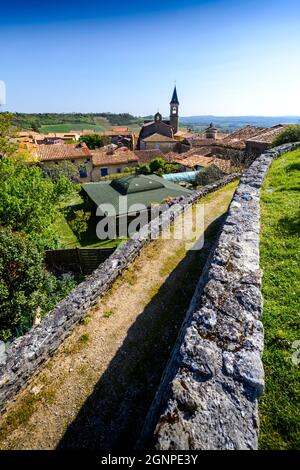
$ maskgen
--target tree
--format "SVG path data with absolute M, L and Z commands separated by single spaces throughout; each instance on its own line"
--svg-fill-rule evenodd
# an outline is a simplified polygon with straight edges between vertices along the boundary
M 13 232 L 8 228 L 0 227 L 0 340 L 6 341 L 11 338 L 24 334 L 32 326 L 38 309 L 43 317 L 50 310 L 75 287 L 77 283 L 72 275 L 64 276 L 60 279 L 47 272 L 44 266 L 43 254 L 33 242 L 25 235 L 21 233 Z
M 212 183 L 220 179 L 224 176 L 224 174 L 218 167 L 214 165 L 211 165 L 204 170 L 198 173 L 196 180 L 196 184 L 199 185 L 204 186 Z
M 15 231 L 19 231 L 25 233 L 40 249 L 51 248 L 55 248 L 58 242 L 57 235 L 53 227 L 53 223 L 58 215 L 58 210 L 57 205 L 60 200 L 74 191 L 73 186 L 69 180 L 64 176 L 60 176 L 55 182 L 48 178 L 44 177 L 41 169 L 36 165 L 13 159 L 4 158 L 0 160 L 0 183 L 1 187 L 0 196 L 0 225 L 8 227 Z
M 274 140 L 271 146 L 276 146 L 292 142 L 300 142 L 300 125 L 293 125 L 286 127 Z
M 140 175 L 138 174 L 149 175 L 151 173 L 150 170 L 149 165 L 145 164 L 141 165 L 138 165 L 136 168 L 136 174 Z
M 94 149 L 102 147 L 111 143 L 111 139 L 109 137 L 105 136 L 101 136 L 98 134 L 87 134 L 89 135 L 85 135 L 81 136 L 79 140 L 87 145 L 89 149 Z
M 72 181 L 76 181 L 76 177 L 78 176 L 78 170 L 77 166 L 70 161 L 65 160 L 58 163 L 54 162 L 49 162 L 45 165 L 41 165 L 43 173 L 56 182 L 58 181 L 60 177 L 64 177 Z
M 80 240 L 82 236 L 88 229 L 88 221 L 90 218 L 91 214 L 90 212 L 86 212 L 83 210 L 79 210 L 75 212 L 75 218 L 70 221 L 70 226 L 73 231 L 78 237 Z
M 11 140 L 16 134 L 17 128 L 13 125 L 14 115 L 10 113 L 6 112 L 4 113 L 0 113 L 0 157 L 9 157 L 13 155 L 16 151 L 19 145 L 15 143 Z
M 152 160 L 149 165 L 150 171 L 152 173 L 157 173 L 163 171 L 166 165 L 166 164 L 165 160 L 160 157 L 157 157 Z
M 32 324 L 37 307 L 46 303 L 46 294 L 47 274 L 43 266 L 43 257 L 36 245 L 25 236 L 20 233 L 14 233 L 9 229 L 1 227 L 0 232 L 0 338 L 5 340 L 17 334 L 21 334 L 29 328 Z

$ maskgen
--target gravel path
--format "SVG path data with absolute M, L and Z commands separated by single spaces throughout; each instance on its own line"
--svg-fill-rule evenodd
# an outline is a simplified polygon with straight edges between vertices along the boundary
M 205 198 L 205 228 L 209 227 L 204 248 L 200 251 L 187 251 L 183 241 L 165 240 L 154 241 L 144 249 L 138 258 L 101 300 L 99 304 L 73 332 L 36 377 L 17 398 L 0 420 L 0 449 L 98 448 L 104 450 L 123 447 L 132 448 L 138 436 L 148 409 L 156 390 L 206 258 L 212 244 L 222 216 L 227 210 L 236 185 L 231 184 Z

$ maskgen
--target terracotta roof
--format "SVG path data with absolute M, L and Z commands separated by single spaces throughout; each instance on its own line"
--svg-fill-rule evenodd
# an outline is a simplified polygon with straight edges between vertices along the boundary
M 254 136 L 256 136 L 266 131 L 268 129 L 264 127 L 251 126 L 249 125 L 244 127 L 243 127 L 232 133 L 223 139 L 223 142 L 231 143 L 241 141 L 245 141 Z
M 231 168 L 231 162 L 230 160 L 226 160 L 214 157 L 210 157 L 201 155 L 192 155 L 180 160 L 178 159 L 177 163 L 178 163 L 185 166 L 189 168 L 192 168 L 196 166 L 200 166 L 206 168 L 212 165 L 214 165 L 221 169 L 222 171 L 226 173 L 230 172 Z
M 131 162 L 138 162 L 139 160 L 135 153 L 131 151 L 126 147 L 121 147 L 116 150 L 112 153 L 107 151 L 107 149 L 99 149 L 91 151 L 92 158 L 92 162 L 94 166 L 109 165 L 114 165 L 127 164 Z
M 247 142 L 255 142 L 266 143 L 271 144 L 275 138 L 276 137 L 284 130 L 284 128 L 288 127 L 288 125 L 280 125 L 282 124 L 275 126 L 252 138 L 248 139 L 247 138 Z
M 175 139 L 163 135 L 158 133 L 155 133 L 145 138 L 141 138 L 142 141 L 149 142 L 176 142 Z
M 128 127 L 120 127 L 116 126 L 118 127 L 113 127 L 112 130 L 114 132 L 127 132 L 129 131 Z
M 166 156 L 162 154 L 161 150 L 157 149 L 150 149 L 148 150 L 135 150 L 134 153 L 137 157 L 139 161 L 140 164 L 146 164 L 148 163 L 155 158 L 159 157 L 163 158 Z
M 35 150 L 33 151 L 33 155 L 37 157 L 41 161 L 47 161 L 68 160 L 82 158 L 87 158 L 91 157 L 90 151 L 85 144 L 81 143 L 82 144 L 50 144 L 48 145 L 44 144 L 37 146 Z

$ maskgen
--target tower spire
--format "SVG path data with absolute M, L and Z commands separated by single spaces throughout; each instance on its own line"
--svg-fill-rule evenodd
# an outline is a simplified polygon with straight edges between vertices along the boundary
M 176 83 L 174 87 L 173 93 L 170 104 L 174 104 L 179 105 L 179 103 L 177 94 Z

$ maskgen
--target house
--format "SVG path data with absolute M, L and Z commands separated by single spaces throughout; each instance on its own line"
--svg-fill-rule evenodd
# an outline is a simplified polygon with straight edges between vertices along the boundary
M 93 167 L 91 177 L 91 181 L 99 181 L 103 177 L 107 176 L 111 174 L 123 173 L 126 167 L 127 168 L 138 166 L 139 160 L 135 153 L 126 147 L 115 148 L 114 146 L 108 146 L 90 151 L 92 158 L 92 165 Z
M 141 138 L 140 141 L 140 148 L 147 150 L 159 149 L 163 153 L 172 151 L 176 147 L 177 141 L 172 137 L 167 136 L 159 133 L 155 133 L 145 138 Z
M 203 155 L 198 155 L 194 154 L 186 157 L 187 158 L 175 159 L 176 163 L 180 164 L 181 168 L 187 171 L 195 170 L 199 170 L 207 168 L 212 165 L 217 167 L 224 173 L 230 173 L 232 170 L 232 164 L 231 160 L 227 159 L 227 160 L 219 158 L 213 156 Z
M 53 164 L 53 162 L 58 165 L 64 161 L 70 161 L 78 168 L 78 181 L 90 181 L 92 172 L 92 156 L 87 146 L 83 143 L 79 143 L 77 144 L 54 144 L 50 145 L 46 144 L 37 145 L 32 151 L 32 155 L 40 162 L 40 167 L 46 169 L 49 163 Z
M 269 148 L 274 140 L 288 125 L 279 124 L 268 129 L 251 138 L 246 141 L 246 156 L 253 157 L 255 158 L 259 156 L 268 148 Z

